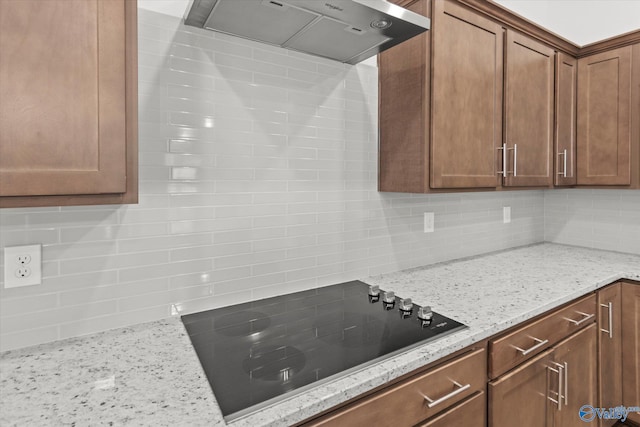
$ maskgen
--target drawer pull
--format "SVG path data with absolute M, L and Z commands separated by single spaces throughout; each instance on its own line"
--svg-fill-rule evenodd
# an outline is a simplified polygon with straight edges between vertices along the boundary
M 530 353 L 538 349 L 543 346 L 549 342 L 548 339 L 542 340 L 539 339 L 534 337 L 529 337 L 531 338 L 538 343 L 528 349 L 522 349 L 516 346 L 512 346 L 520 352 L 522 356 L 525 356 Z
M 457 395 L 463 392 L 471 387 L 471 384 L 462 385 L 455 381 L 452 383 L 459 388 L 446 395 L 436 400 L 432 400 L 427 396 L 423 394 L 422 397 L 428 402 L 427 407 L 431 408 Z
M 606 329 L 601 328 L 600 331 L 608 334 L 610 339 L 614 338 L 613 337 L 613 316 L 612 312 L 613 312 L 612 302 L 607 303 L 609 304 L 600 304 L 601 307 L 604 307 L 608 309 L 608 330 Z
M 595 314 L 589 314 L 582 312 L 577 311 L 577 313 L 583 316 L 583 318 L 582 319 L 578 321 L 571 319 L 565 317 L 565 319 L 572 323 L 576 326 L 578 326 L 582 324 L 595 317 Z

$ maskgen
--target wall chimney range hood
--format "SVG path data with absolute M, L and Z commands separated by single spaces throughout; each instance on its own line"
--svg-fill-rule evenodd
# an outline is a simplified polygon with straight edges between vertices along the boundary
M 191 0 L 185 19 L 185 24 L 233 35 L 347 63 L 354 64 L 428 30 L 430 26 L 430 19 L 383 0 Z

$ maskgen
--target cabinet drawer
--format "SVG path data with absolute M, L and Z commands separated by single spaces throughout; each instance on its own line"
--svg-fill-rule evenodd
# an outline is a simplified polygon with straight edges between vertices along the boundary
M 495 339 L 490 340 L 489 373 L 491 378 L 495 378 L 527 360 L 581 328 L 596 321 L 596 295 L 590 295 L 562 309 L 553 312 L 527 325 Z
M 476 427 L 486 427 L 486 396 L 484 392 L 478 392 L 476 395 L 456 405 L 435 417 L 430 419 L 424 423 L 419 424 L 417 427 L 448 427 L 453 426 Z
M 424 420 L 481 390 L 485 390 L 486 382 L 486 350 L 483 348 L 461 356 L 443 365 L 416 376 L 344 408 L 310 424 L 314 426 L 405 426 L 414 425 Z

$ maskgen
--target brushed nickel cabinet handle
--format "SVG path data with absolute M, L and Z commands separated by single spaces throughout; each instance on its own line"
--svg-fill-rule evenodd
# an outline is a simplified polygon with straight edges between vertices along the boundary
M 450 393 L 435 400 L 434 400 L 423 394 L 422 397 L 428 402 L 427 405 L 429 409 L 469 389 L 471 386 L 470 384 L 462 385 L 455 381 L 452 381 L 454 385 L 458 388 Z
M 564 149 L 564 151 L 559 153 L 558 152 L 558 156 L 563 156 L 563 166 L 564 164 L 563 171 L 561 172 L 559 172 L 556 174 L 561 175 L 565 178 L 567 177 L 567 149 Z
M 609 304 L 600 304 L 601 307 L 604 307 L 608 309 L 608 330 L 606 329 L 601 328 L 600 331 L 608 334 L 610 339 L 614 338 L 613 337 L 613 319 L 612 310 L 613 312 L 612 302 L 607 303 Z
M 514 144 L 514 161 L 513 176 L 516 177 L 517 177 L 517 144 Z
M 564 365 L 564 400 L 565 406 L 568 406 L 568 364 L 565 360 Z
M 497 150 L 502 150 L 502 161 L 503 161 L 502 165 L 502 169 L 501 171 L 497 171 L 498 174 L 502 174 L 502 176 L 506 178 L 507 174 L 507 152 L 506 143 L 502 143 L 502 147 L 498 147 Z
M 513 347 L 520 352 L 522 356 L 525 356 L 530 353 L 543 346 L 549 342 L 548 339 L 542 340 L 539 339 L 534 337 L 529 337 L 531 338 L 538 343 L 528 349 L 523 349 L 516 346 L 511 346 Z
M 554 362 L 554 364 L 557 368 L 556 370 L 552 367 L 546 367 L 551 371 L 558 374 L 558 389 L 557 393 L 554 391 L 548 390 L 547 398 L 551 401 L 557 405 L 558 412 L 562 410 L 562 396 L 563 382 L 564 376 L 562 371 L 564 370 L 564 365 L 559 364 Z M 557 394 L 557 399 L 552 398 L 548 394 L 551 393 Z
M 569 318 L 564 317 L 566 321 L 567 320 L 572 323 L 576 326 L 578 326 L 582 324 L 595 317 L 595 314 L 588 314 L 583 312 L 575 311 L 579 314 L 583 316 L 583 318 L 577 321 Z

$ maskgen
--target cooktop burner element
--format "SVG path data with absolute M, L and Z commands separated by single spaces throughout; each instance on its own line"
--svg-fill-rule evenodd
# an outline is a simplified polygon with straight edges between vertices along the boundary
M 398 298 L 392 291 L 384 291 L 359 281 L 353 281 L 325 287 L 183 316 L 182 320 L 224 416 L 227 421 L 241 417 L 279 400 L 356 370 L 467 326 L 432 311 L 429 306 L 419 307 L 409 299 Z

